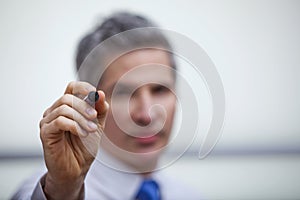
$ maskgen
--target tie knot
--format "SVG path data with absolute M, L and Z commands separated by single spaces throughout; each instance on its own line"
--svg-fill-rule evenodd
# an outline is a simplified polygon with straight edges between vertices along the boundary
M 159 188 L 159 186 L 156 181 L 155 181 L 151 179 L 145 179 L 142 183 L 140 187 L 139 191 L 136 197 L 137 200 L 161 200 Z

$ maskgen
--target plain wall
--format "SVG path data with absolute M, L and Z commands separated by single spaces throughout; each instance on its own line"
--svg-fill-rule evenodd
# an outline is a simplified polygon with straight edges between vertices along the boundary
M 213 176 L 215 181 L 221 181 L 218 177 L 229 178 L 225 175 L 229 173 L 234 177 L 232 188 L 237 187 L 247 178 L 254 181 L 274 165 L 281 163 L 280 167 L 271 172 L 267 178 L 280 173 L 284 179 L 273 179 L 254 187 L 254 192 L 264 198 L 273 197 L 272 188 L 277 196 L 285 198 L 288 192 L 295 192 L 294 187 L 299 185 L 299 181 L 292 178 L 299 176 L 296 169 L 299 165 L 299 157 L 288 160 L 281 156 L 282 153 L 293 154 L 300 152 L 300 92 L 299 66 L 300 62 L 300 1 L 293 0 L 241 1 L 226 0 L 222 1 L 166 1 L 140 1 L 136 0 L 120 1 L 113 0 L 109 1 L 59 1 L 47 0 L 43 1 L 33 0 L 24 1 L 10 0 L 1 0 L 0 5 L 0 55 L 1 59 L 0 76 L 1 91 L 0 117 L 1 125 L 0 156 L 42 154 L 38 125 L 44 111 L 48 107 L 63 93 L 67 83 L 77 78 L 74 69 L 75 50 L 79 39 L 104 17 L 114 11 L 127 10 L 143 14 L 151 18 L 163 28 L 178 32 L 193 40 L 202 47 L 213 61 L 223 82 L 226 98 L 226 118 L 222 135 L 215 149 L 216 154 L 272 154 L 271 158 L 263 163 L 262 159 L 254 157 L 249 160 L 236 158 L 229 161 L 233 164 L 228 167 L 227 157 L 218 157 L 218 161 L 207 161 L 208 164 L 198 168 L 200 164 L 197 159 L 182 165 L 185 169 L 204 170 L 200 173 Z M 220 197 L 223 193 L 228 198 L 234 197 L 238 199 L 249 192 L 247 185 L 236 197 L 226 190 L 221 190 L 227 183 L 218 182 L 216 190 L 220 191 L 215 197 Z M 11 163 L 1 160 L 2 177 L 10 171 L 15 181 L 12 186 L 21 181 L 13 172 Z M 224 173 L 216 175 L 211 167 L 216 165 L 225 167 Z M 250 170 L 250 174 L 236 173 L 234 166 L 240 166 Z M 205 182 L 192 181 L 192 175 L 186 178 L 199 187 L 205 188 Z M 199 145 L 199 138 L 190 150 L 197 152 Z M 34 167 L 24 161 L 28 169 L 23 175 L 28 174 Z M 260 191 L 260 185 L 269 186 L 266 191 Z M 213 193 L 208 187 L 214 185 L 213 181 L 208 184 L 206 191 Z M 300 197 L 299 193 L 292 193 L 290 197 Z M 179 166 L 174 164 L 174 169 Z M 237 177 L 243 177 L 242 181 Z

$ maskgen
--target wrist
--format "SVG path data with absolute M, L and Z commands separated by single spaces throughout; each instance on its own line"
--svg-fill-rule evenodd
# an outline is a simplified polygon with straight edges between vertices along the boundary
M 49 174 L 46 174 L 45 179 L 45 183 L 43 189 L 46 196 L 48 200 L 57 199 L 83 199 L 84 197 L 84 177 L 81 177 L 75 180 L 69 181 L 71 180 L 61 181 L 57 181 L 52 178 Z

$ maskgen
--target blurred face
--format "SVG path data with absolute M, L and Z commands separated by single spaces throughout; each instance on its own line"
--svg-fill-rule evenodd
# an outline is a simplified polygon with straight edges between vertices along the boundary
M 100 87 L 105 93 L 110 106 L 109 112 L 107 118 L 104 132 L 113 145 L 126 152 L 147 154 L 158 150 L 164 147 L 168 142 L 171 131 L 175 109 L 176 101 L 174 93 L 175 82 L 170 65 L 169 55 L 164 51 L 153 49 L 147 49 L 145 50 L 137 50 L 124 55 L 120 57 L 111 64 L 104 74 L 104 79 L 100 82 Z M 134 165 L 130 160 L 125 158 L 118 153 L 114 155 L 128 163 Z

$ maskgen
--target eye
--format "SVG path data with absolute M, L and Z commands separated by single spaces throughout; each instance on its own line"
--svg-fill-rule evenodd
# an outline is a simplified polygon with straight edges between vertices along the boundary
M 157 94 L 161 94 L 168 93 L 170 90 L 166 87 L 162 85 L 156 85 L 152 87 L 152 93 Z

